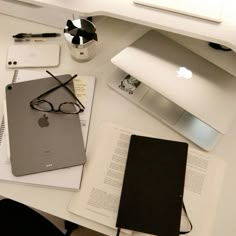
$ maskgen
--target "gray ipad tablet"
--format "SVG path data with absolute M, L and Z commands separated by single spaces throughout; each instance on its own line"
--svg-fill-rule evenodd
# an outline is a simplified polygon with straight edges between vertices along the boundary
M 60 85 L 53 77 L 35 80 L 10 84 L 6 86 L 6 102 L 8 122 L 10 150 L 10 155 L 12 171 L 15 176 L 20 176 L 40 172 L 85 164 L 86 158 L 81 129 L 79 114 L 65 114 L 57 112 L 44 112 L 32 109 L 30 106 L 30 101 L 51 88 Z M 63 86 L 56 90 L 45 97 L 56 109 L 62 102 L 75 102 L 75 100 L 71 95 Z M 57 76 L 61 82 L 65 82 L 72 76 L 68 75 Z M 67 86 L 73 91 L 73 84 L 71 81 Z

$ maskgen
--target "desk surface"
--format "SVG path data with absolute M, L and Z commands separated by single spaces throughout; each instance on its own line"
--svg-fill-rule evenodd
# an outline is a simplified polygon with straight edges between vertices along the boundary
M 98 39 L 98 43 L 97 56 L 89 62 L 85 63 L 78 63 L 71 58 L 63 38 L 53 39 L 61 45 L 61 61 L 59 67 L 49 69 L 53 72 L 58 73 L 74 73 L 86 75 L 95 75 L 97 78 L 91 122 L 88 142 L 87 147 L 87 153 L 91 152 L 93 148 L 92 144 L 98 127 L 105 122 L 111 122 L 137 130 L 142 130 L 151 134 L 157 134 L 161 137 L 175 140 L 186 141 L 183 137 L 179 135 L 126 100 L 114 92 L 106 85 L 106 81 L 115 69 L 115 66 L 111 64 L 110 59 L 122 49 L 139 37 L 149 29 L 146 27 L 110 18 L 96 18 L 95 23 L 97 27 Z M 112 235 L 112 231 L 106 227 L 79 216 L 72 214 L 67 211 L 67 206 L 74 192 L 43 187 L 31 186 L 4 182 L 0 182 L 0 195 L 11 198 L 28 205 L 62 218 L 76 222 L 86 227 L 99 231 L 108 235 Z M 236 207 L 235 203 L 236 195 L 235 184 L 236 174 L 235 170 L 236 162 L 235 154 L 236 122 L 229 133 L 225 135 L 218 145 L 212 152 L 225 160 L 228 165 L 217 211 L 217 215 L 212 235 L 216 236 L 227 235 L 234 235 L 236 231 L 235 219 L 236 217 Z M 13 71 L 6 68 L 6 58 L 8 46 L 13 44 L 12 35 L 20 32 L 49 32 L 53 31 L 60 32 L 57 29 L 7 16 L 0 14 L 0 25 L 1 29 L 0 42 L 0 55 L 2 59 L 0 63 L 1 80 L 0 87 L 0 99 L 3 100 L 5 85 L 11 81 Z M 0 115 L 2 115 L 3 107 L 0 103 Z M 44 68 L 35 70 L 45 71 Z M 197 147 L 190 143 L 190 145 L 198 149 Z M 134 235 L 142 235 L 138 233 Z
M 62 9 L 72 11 L 78 13 L 82 16 L 101 15 L 108 16 L 144 25 L 155 28 L 164 30 L 208 41 L 211 41 L 222 44 L 231 48 L 236 52 L 236 17 L 235 13 L 236 9 L 236 2 L 231 0 L 225 0 L 223 10 L 221 23 L 217 23 L 192 17 L 182 15 L 135 4 L 132 0 L 101 0 L 97 1 L 85 0 L 70 0 L 69 2 L 65 0 L 23 0 L 26 2 L 35 3 L 42 6 L 58 7 Z

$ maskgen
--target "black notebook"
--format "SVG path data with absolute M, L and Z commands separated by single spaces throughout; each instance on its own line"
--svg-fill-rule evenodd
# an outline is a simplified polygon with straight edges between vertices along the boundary
M 187 156 L 188 144 L 181 142 L 166 140 L 134 135 L 131 137 L 121 196 L 116 227 L 161 236 L 178 236 L 180 231 L 180 223 L 182 206 Z

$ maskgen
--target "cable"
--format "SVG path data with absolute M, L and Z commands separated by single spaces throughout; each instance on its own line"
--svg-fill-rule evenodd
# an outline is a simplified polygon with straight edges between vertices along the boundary
M 70 236 L 73 231 L 78 228 L 78 225 L 72 222 L 65 220 L 64 223 L 65 229 L 67 230 L 65 236 Z
M 119 236 L 120 234 L 120 228 L 118 228 L 117 231 L 116 236 Z
M 183 209 L 185 213 L 190 225 L 190 229 L 187 231 L 180 231 L 179 235 L 180 234 L 186 234 L 190 232 L 190 230 L 191 232 L 193 227 L 189 217 L 187 213 L 187 212 L 184 202 L 183 204 Z M 116 236 L 119 236 L 120 234 L 120 228 L 117 228 L 117 231 Z

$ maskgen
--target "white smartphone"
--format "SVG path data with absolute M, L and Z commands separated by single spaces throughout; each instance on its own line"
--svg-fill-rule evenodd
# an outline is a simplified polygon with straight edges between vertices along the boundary
M 59 44 L 22 44 L 20 45 L 13 45 L 9 46 L 7 57 L 7 67 L 10 68 L 17 68 L 38 67 L 54 67 L 59 65 L 60 57 L 60 48 Z

